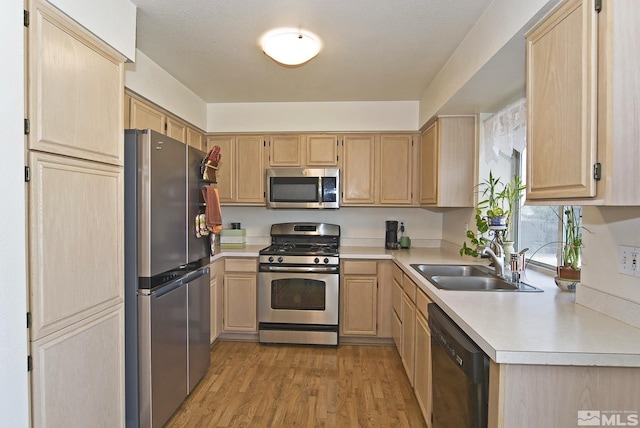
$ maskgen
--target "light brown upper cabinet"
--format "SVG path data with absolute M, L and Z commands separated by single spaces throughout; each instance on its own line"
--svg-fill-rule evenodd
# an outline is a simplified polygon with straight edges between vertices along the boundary
M 272 167 L 301 167 L 303 163 L 302 155 L 303 153 L 303 144 L 305 140 L 304 136 L 300 135 L 272 135 L 269 139 L 269 165 Z
M 412 205 L 412 198 L 415 179 L 414 173 L 416 166 L 414 161 L 417 147 L 414 142 L 418 137 L 412 134 L 344 134 L 342 144 L 341 172 L 342 188 L 342 204 L 348 206 L 407 206 Z
M 337 167 L 338 163 L 338 138 L 337 134 L 284 134 L 282 135 L 273 135 L 269 136 L 268 165 L 271 167 L 293 167 L 316 168 Z
M 166 134 L 170 137 L 185 144 L 186 144 L 186 140 L 187 126 L 179 121 L 171 117 L 167 117 L 166 121 L 167 125 Z
M 95 48 L 93 37 L 84 32 L 69 32 L 55 14 L 50 15 L 33 13 L 39 39 L 32 42 L 28 52 L 30 74 L 28 83 L 34 89 L 29 92 L 29 113 L 32 131 L 28 144 L 30 149 L 123 166 L 124 151 L 122 126 L 124 113 L 122 109 L 124 95 L 122 85 L 124 69 L 121 57 L 111 50 Z M 34 40 L 37 34 L 30 34 Z
M 130 103 L 130 114 L 129 127 L 132 129 L 146 129 L 148 128 L 160 133 L 165 134 L 166 130 L 166 115 L 162 112 L 156 109 L 150 105 L 142 101 L 132 97 L 129 97 Z
M 217 175 L 217 179 L 220 202 L 229 205 L 265 205 L 265 175 L 264 148 L 265 140 L 262 135 L 239 135 L 235 136 L 207 136 L 207 151 L 216 145 L 220 147 L 221 158 Z
M 375 134 L 355 134 L 353 135 L 344 135 L 342 143 L 342 166 L 341 171 L 342 205 L 373 205 L 375 201 L 375 143 L 377 139 Z
M 476 151 L 476 116 L 440 116 L 422 132 L 420 147 L 420 205 L 432 207 L 470 207 L 474 205 L 473 189 L 474 185 Z
M 311 167 L 323 168 L 330 167 L 338 167 L 338 136 L 335 134 L 310 134 L 306 136 L 306 166 Z
M 150 102 L 127 90 L 125 91 L 124 118 L 125 128 L 130 129 L 145 129 L 149 128 L 203 151 L 207 149 L 204 143 L 204 134 L 181 119 Z
M 640 83 L 637 78 L 640 68 L 640 60 L 637 53 L 640 49 L 640 3 L 631 0 L 602 2 L 602 10 L 597 13 L 594 0 L 570 0 L 560 6 L 527 35 L 527 163 L 527 200 L 534 203 L 575 204 L 640 205 L 640 170 L 639 125 L 637 119 L 640 115 Z
M 187 126 L 186 129 L 186 143 L 190 146 L 198 149 L 206 152 L 206 146 L 204 142 L 204 135 L 191 127 Z
M 379 170 L 377 183 L 378 189 L 378 204 L 383 205 L 412 205 L 414 175 L 413 159 L 416 158 L 414 150 L 414 136 L 409 134 L 382 134 L 378 143 L 379 161 Z

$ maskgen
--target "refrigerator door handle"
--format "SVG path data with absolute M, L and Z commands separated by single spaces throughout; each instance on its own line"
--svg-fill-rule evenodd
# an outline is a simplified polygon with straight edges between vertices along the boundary
M 158 288 L 150 292 L 149 295 L 155 297 L 159 297 L 169 293 L 174 290 L 185 284 L 184 278 L 186 277 L 182 277 L 172 282 Z
M 190 282 L 200 277 L 209 273 L 210 268 L 208 267 L 203 267 L 205 268 L 201 268 L 182 277 L 182 280 L 186 283 Z

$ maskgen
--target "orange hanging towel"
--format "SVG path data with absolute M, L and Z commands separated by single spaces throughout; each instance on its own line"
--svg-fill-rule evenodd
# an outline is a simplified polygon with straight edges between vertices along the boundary
M 219 233 L 222 229 L 222 218 L 218 190 L 216 186 L 210 185 L 204 185 L 201 190 L 206 206 L 205 212 L 206 220 L 205 222 L 208 229 L 213 233 Z

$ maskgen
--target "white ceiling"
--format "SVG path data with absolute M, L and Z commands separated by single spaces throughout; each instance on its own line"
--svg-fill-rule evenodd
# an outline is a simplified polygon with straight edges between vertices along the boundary
M 131 0 L 138 8 L 137 47 L 161 67 L 209 103 L 246 102 L 360 101 L 385 101 L 418 100 L 430 83 L 492 0 Z M 261 52 L 259 45 L 260 36 L 274 27 L 301 27 L 317 34 L 322 38 L 324 48 L 316 58 L 301 67 L 288 68 L 278 65 Z

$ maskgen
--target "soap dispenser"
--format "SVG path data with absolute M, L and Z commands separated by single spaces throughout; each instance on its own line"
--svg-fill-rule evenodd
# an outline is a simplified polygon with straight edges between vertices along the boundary
M 411 243 L 410 238 L 404 234 L 405 230 L 404 224 L 402 221 L 400 224 L 400 247 L 408 249 L 410 247 Z

